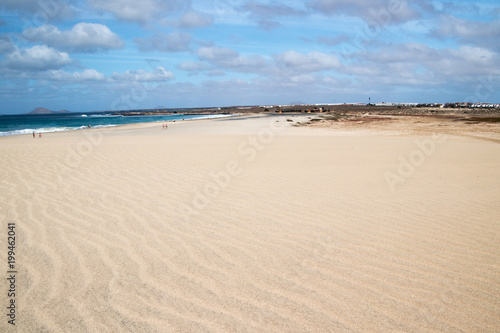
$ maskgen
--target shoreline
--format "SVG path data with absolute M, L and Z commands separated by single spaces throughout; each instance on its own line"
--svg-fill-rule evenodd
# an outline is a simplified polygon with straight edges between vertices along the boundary
M 1 133 L 12 133 L 0 135 L 0 138 L 5 137 L 23 135 L 31 135 L 34 131 L 37 135 L 40 133 L 47 134 L 51 134 L 59 132 L 79 131 L 84 130 L 99 128 L 101 129 L 106 128 L 110 128 L 133 124 L 152 123 L 159 123 L 196 120 L 211 119 L 223 118 L 237 116 L 237 114 L 231 115 L 223 115 L 215 114 L 211 115 L 197 115 L 196 118 L 180 119 L 174 119 L 154 120 L 143 122 L 136 122 L 120 124 L 99 124 L 89 127 L 86 125 L 80 125 L 76 127 L 72 126 L 54 127 L 30 128 L 20 129 L 3 132 Z M 180 117 L 185 115 L 175 115 Z M 213 116 L 212 118 L 209 116 Z M 25 133 L 18 133 L 23 132 Z
M 217 118 L 231 117 L 238 117 L 244 115 L 250 115 L 254 116 L 263 115 L 282 115 L 295 116 L 299 115 L 324 118 L 333 117 L 349 118 L 364 117 L 368 116 L 372 117 L 430 117 L 446 119 L 452 119 L 464 121 L 485 122 L 496 122 L 500 121 L 500 110 L 493 108 L 454 108 L 394 106 L 354 105 L 316 106 L 291 106 L 287 109 L 281 108 L 273 108 L 264 110 L 260 107 L 251 107 L 247 109 L 240 109 L 235 107 L 227 108 L 220 112 L 211 112 L 205 111 L 181 113 L 184 115 L 196 115 L 208 117 L 213 116 Z M 164 115 L 179 116 L 180 114 L 176 112 L 150 111 L 152 110 L 140 111 L 115 112 L 114 115 L 131 116 L 159 116 Z M 53 131 L 45 131 L 41 133 L 51 133 L 71 131 L 78 131 L 87 128 L 77 128 L 69 130 Z M 103 128 L 119 127 L 126 124 L 111 124 L 109 125 L 97 125 Z M 31 131 L 28 133 L 4 135 L 0 137 L 16 135 L 31 135 Z M 178 122 L 183 120 L 176 119 L 171 122 Z M 153 123 L 162 121 L 150 121 Z M 36 133 L 40 132 L 35 130 Z
M 470 113 L 466 109 L 459 112 L 446 110 L 438 113 L 435 108 L 430 109 L 412 108 L 408 110 L 402 111 L 392 107 L 388 110 L 384 111 L 378 107 L 374 107 L 377 112 L 363 112 L 368 109 L 362 109 L 359 106 L 355 111 L 351 110 L 309 113 L 305 112 L 296 112 L 274 113 L 265 112 L 253 113 L 233 113 L 222 116 L 215 114 L 216 118 L 210 119 L 205 118 L 167 121 L 154 121 L 141 123 L 121 124 L 115 125 L 115 124 L 90 128 L 102 130 L 117 128 L 115 129 L 121 129 L 136 125 L 141 127 L 145 124 L 178 123 L 192 121 L 212 120 L 223 119 L 244 119 L 250 117 L 267 117 L 271 116 L 290 117 L 306 117 L 310 119 L 305 122 L 301 122 L 299 126 L 306 126 L 316 128 L 329 126 L 318 126 L 318 123 L 328 123 L 332 124 L 332 118 L 334 121 L 367 122 L 371 122 L 383 119 L 403 119 L 409 120 L 416 118 L 446 121 L 456 121 L 469 124 L 482 124 L 480 123 L 493 124 L 500 123 L 500 112 L 493 113 L 489 112 L 479 113 Z M 48 132 L 41 132 L 45 135 L 52 135 L 56 133 L 75 132 L 89 130 L 89 128 L 77 128 L 77 129 Z M 32 132 L 24 134 L 17 134 L 0 136 L 0 139 L 4 137 L 19 136 L 31 136 Z M 319 122 L 313 124 L 314 120 Z

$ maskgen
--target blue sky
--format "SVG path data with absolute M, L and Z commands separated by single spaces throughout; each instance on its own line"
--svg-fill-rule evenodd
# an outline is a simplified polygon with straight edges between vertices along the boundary
M 334 103 L 373 102 L 500 102 L 500 6 L 496 0 L 473 1 L 335 0 L 283 1 L 245 0 L 183 1 L 175 0 L 1 0 L 0 5 L 0 114 L 24 113 L 40 106 L 54 110 L 91 111 L 167 107 L 189 107 L 308 103 Z

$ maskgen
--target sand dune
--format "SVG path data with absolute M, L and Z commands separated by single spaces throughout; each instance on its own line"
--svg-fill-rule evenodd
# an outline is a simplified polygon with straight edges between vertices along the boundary
M 18 238 L 18 315 L 16 321 L 17 332 L 495 332 L 499 330 L 500 306 L 500 150 L 497 142 L 451 134 L 434 140 L 429 132 L 384 135 L 371 128 L 340 129 L 292 127 L 285 117 L 251 117 L 243 119 L 174 122 L 166 132 L 159 124 L 48 134 L 42 139 L 21 136 L 0 138 L 1 220 L 16 223 Z M 415 162 L 410 171 L 401 166 L 402 160 Z M 16 331 L 2 319 L 0 330 Z M 2 286 L 2 306 L 8 302 Z M 6 262 L 6 251 L 1 251 L 2 262 Z M 307 119 L 296 117 L 295 122 Z

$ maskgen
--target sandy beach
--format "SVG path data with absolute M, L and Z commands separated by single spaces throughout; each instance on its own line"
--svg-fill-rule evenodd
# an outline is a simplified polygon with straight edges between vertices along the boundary
M 16 242 L 15 261 L 15 326 L 8 324 L 9 282 L 5 277 L 0 285 L 3 312 L 0 331 L 5 332 L 499 332 L 500 325 L 500 124 L 462 123 L 435 118 L 392 118 L 388 121 L 367 117 L 348 122 L 316 122 L 310 126 L 293 126 L 311 120 L 315 115 L 252 116 L 170 123 L 167 131 L 158 123 L 45 134 L 41 139 L 29 135 L 0 137 L 0 170 L 1 264 L 7 277 L 7 223 L 15 223 Z

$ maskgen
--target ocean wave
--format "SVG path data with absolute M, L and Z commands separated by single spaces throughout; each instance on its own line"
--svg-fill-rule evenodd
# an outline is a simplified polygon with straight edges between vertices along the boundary
M 19 135 L 32 134 L 34 131 L 36 134 L 41 133 L 49 133 L 67 131 L 80 130 L 85 129 L 88 127 L 86 126 L 80 126 L 76 127 L 52 127 L 48 128 L 26 129 L 16 130 L 10 131 L 0 132 L 0 137 L 3 136 Z M 116 125 L 95 125 L 97 126 L 92 126 L 92 128 L 100 128 L 111 127 L 118 126 Z
M 236 115 L 228 114 L 217 114 L 215 115 L 204 115 L 196 116 L 192 118 L 188 118 L 191 119 L 198 120 L 203 119 L 207 119 L 220 118 L 234 116 Z
M 104 114 L 102 115 L 90 115 L 90 117 L 124 117 L 121 115 L 116 115 L 108 114 Z
M 111 127 L 120 126 L 118 125 L 113 124 L 109 125 L 97 125 L 91 127 L 93 128 L 104 128 Z

